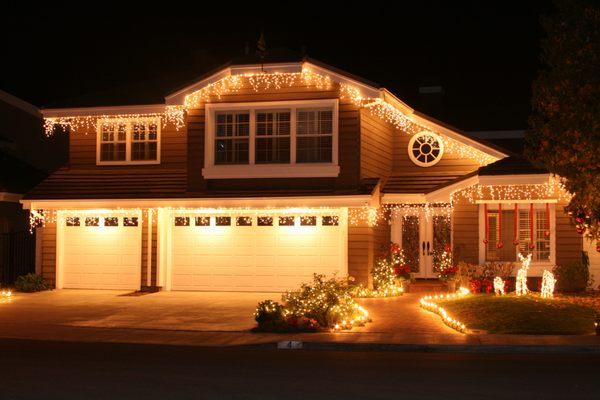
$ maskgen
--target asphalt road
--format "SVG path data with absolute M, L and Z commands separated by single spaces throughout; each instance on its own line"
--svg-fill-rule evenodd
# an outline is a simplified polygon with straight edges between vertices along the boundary
M 324 351 L 218 348 L 199 348 L 195 347 L 23 341 L 13 340 L 0 340 L 0 399 L 34 398 L 87 399 L 129 398 L 134 399 L 315 399 L 348 398 L 377 399 L 383 398 L 406 399 L 600 399 L 600 355 L 509 355 Z

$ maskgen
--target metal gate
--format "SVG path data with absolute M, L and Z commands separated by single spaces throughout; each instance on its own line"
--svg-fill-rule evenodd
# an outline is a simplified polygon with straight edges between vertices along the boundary
M 35 234 L 31 234 L 27 231 L 17 231 L 19 232 L 0 233 L 0 284 L 13 285 L 18 276 L 35 272 Z

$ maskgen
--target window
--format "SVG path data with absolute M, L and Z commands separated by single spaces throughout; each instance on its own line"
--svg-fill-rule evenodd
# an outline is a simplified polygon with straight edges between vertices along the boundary
M 322 219 L 322 225 L 325 226 L 338 226 L 339 224 L 339 220 L 338 216 L 323 216 Z
M 176 217 L 175 216 L 174 221 L 175 226 L 189 226 L 190 224 L 190 218 L 188 217 Z
M 291 130 L 290 111 L 261 112 L 256 112 L 256 150 L 255 161 L 257 164 L 276 163 L 290 163 L 290 146 Z
M 316 226 L 316 216 L 302 216 L 300 219 L 301 222 L 301 226 Z
M 230 226 L 231 224 L 231 217 L 227 216 L 219 216 L 217 217 L 216 218 L 216 226 Z
M 80 226 L 80 218 L 78 217 L 67 217 L 66 220 L 66 226 Z
M 132 148 L 131 159 L 135 161 L 146 160 L 157 160 L 158 132 L 158 127 L 156 123 L 134 123 L 132 126 Z
M 295 217 L 291 216 L 280 216 L 279 219 L 279 226 L 294 226 L 295 224 Z
M 196 217 L 195 220 L 195 226 L 210 226 L 210 217 L 208 216 L 202 216 L 200 217 Z
M 85 220 L 85 226 L 91 226 L 95 227 L 99 226 L 99 218 L 97 217 L 86 217 Z
M 106 123 L 102 123 L 101 128 L 100 161 L 126 161 L 126 124 Z
M 441 159 L 443 154 L 444 148 L 442 138 L 431 132 L 424 131 L 416 134 L 410 139 L 408 146 L 408 153 L 411 160 L 417 165 L 423 167 L 429 167 L 438 163 Z
M 334 99 L 293 101 L 241 103 L 207 103 L 206 108 L 207 121 L 206 130 L 205 163 L 202 172 L 204 179 L 265 178 L 312 177 L 334 177 L 339 175 L 340 169 L 338 165 L 338 100 Z
M 260 226 L 273 226 L 273 217 L 267 216 L 259 216 L 257 219 L 257 225 Z
M 248 164 L 249 160 L 250 117 L 250 114 L 247 110 L 242 112 L 219 112 L 216 114 L 215 141 L 215 164 Z
M 252 217 L 246 216 L 241 216 L 236 218 L 236 226 L 252 226 Z
M 97 164 L 118 164 L 135 163 L 139 164 L 148 163 L 158 163 L 160 159 L 160 121 L 157 119 L 149 119 L 145 120 L 141 120 L 118 122 L 111 122 L 107 119 L 99 125 L 97 160 Z
M 138 225 L 138 217 L 124 217 L 123 222 L 123 226 L 128 227 L 137 227 Z
M 104 220 L 104 226 L 107 227 L 117 227 L 118 225 L 118 218 L 116 217 L 105 217 Z
M 297 115 L 297 150 L 296 161 L 299 163 L 330 163 L 332 159 L 333 131 L 333 113 L 331 109 L 324 109 L 322 110 L 298 110 Z
M 552 258 L 551 249 L 552 244 L 549 228 L 549 223 L 544 204 L 537 205 L 533 212 L 534 216 L 533 232 L 534 244 L 531 237 L 530 212 L 529 204 L 520 204 L 515 214 L 514 205 L 509 209 L 503 209 L 501 217 L 496 205 L 488 205 L 488 231 L 487 244 L 484 243 L 485 261 L 517 262 L 517 253 L 527 254 L 532 253 L 532 262 L 551 262 Z M 554 207 L 550 206 L 550 214 L 554 213 Z M 485 232 L 484 225 L 481 232 Z M 529 247 L 533 243 L 534 249 Z M 501 241 L 502 245 L 498 246 Z

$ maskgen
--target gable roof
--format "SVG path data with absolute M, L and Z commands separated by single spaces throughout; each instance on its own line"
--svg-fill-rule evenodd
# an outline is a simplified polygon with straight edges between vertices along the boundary
M 44 179 L 48 175 L 24 161 L 4 151 L 0 151 L 0 192 L 6 192 L 20 194 L 24 194 Z
M 42 110 L 45 117 L 56 117 L 89 114 L 120 114 L 124 108 L 130 109 L 136 106 L 145 107 L 150 106 L 183 105 L 187 95 L 228 76 L 251 73 L 272 72 L 288 73 L 293 72 L 301 72 L 305 66 L 317 73 L 327 76 L 339 83 L 348 83 L 358 88 L 364 97 L 383 100 L 403 113 L 414 122 L 479 150 L 496 158 L 503 158 L 509 155 L 507 151 L 497 146 L 468 134 L 454 127 L 445 124 L 415 110 L 399 99 L 392 93 L 376 83 L 311 58 L 293 53 L 273 55 L 262 60 L 255 55 L 250 55 L 235 59 L 204 74 L 200 77 L 170 92 L 160 99 L 155 91 L 156 86 L 143 83 L 134 85 L 135 89 L 122 87 L 100 93 L 84 96 L 80 100 L 63 103 L 59 108 L 46 108 Z

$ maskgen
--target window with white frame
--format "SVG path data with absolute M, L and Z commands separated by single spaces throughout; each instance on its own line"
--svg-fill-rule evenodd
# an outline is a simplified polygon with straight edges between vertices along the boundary
M 120 123 L 102 123 L 100 129 L 101 130 L 100 137 L 100 161 L 126 161 L 126 124 Z
M 278 102 L 232 103 L 210 103 L 206 105 L 207 124 L 204 175 L 207 179 L 216 178 L 283 177 L 292 176 L 337 176 L 339 172 L 337 152 L 337 99 Z M 272 168 L 275 163 L 278 168 Z
M 120 120 L 117 122 L 106 120 L 99 123 L 97 159 L 97 164 L 121 164 L 134 163 L 138 164 L 149 163 L 158 163 L 160 160 L 160 121 L 156 119 L 139 120 L 134 120 L 126 121 Z
M 215 164 L 247 164 L 249 160 L 250 119 L 250 115 L 249 111 L 221 112 L 216 113 L 215 124 Z
M 256 111 L 255 160 L 256 164 L 279 163 L 290 163 L 291 118 L 289 109 L 281 111 Z
M 333 113 L 331 109 L 323 109 L 311 110 L 301 109 L 297 111 L 297 148 L 296 161 L 299 163 L 329 163 L 332 159 L 333 129 Z
M 549 207 L 550 216 L 546 211 L 545 204 L 535 204 L 533 211 L 534 222 L 531 226 L 531 212 L 529 204 L 519 204 L 515 213 L 514 206 L 505 206 L 500 214 L 497 204 L 488 204 L 487 219 L 487 226 L 488 234 L 484 239 L 488 243 L 484 243 L 485 261 L 517 262 L 517 253 L 527 254 L 532 253 L 532 262 L 552 262 L 553 254 L 550 226 L 550 218 L 555 209 L 553 205 Z M 482 221 L 482 229 L 485 233 L 485 222 Z M 532 239 L 532 229 L 533 231 L 533 242 Z

